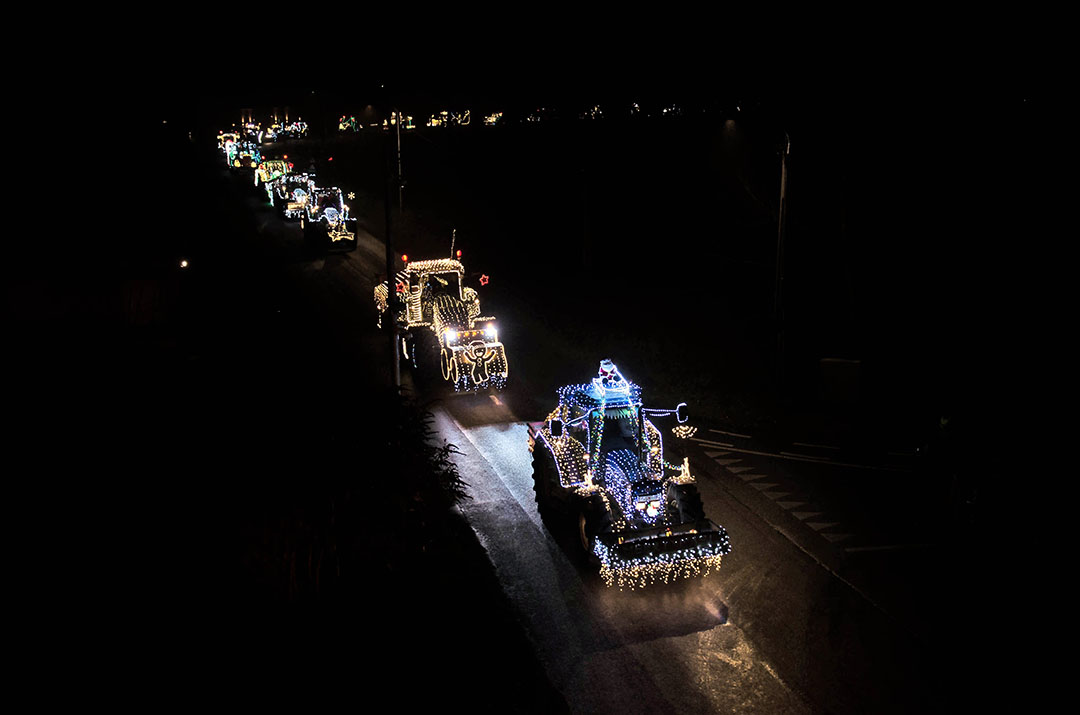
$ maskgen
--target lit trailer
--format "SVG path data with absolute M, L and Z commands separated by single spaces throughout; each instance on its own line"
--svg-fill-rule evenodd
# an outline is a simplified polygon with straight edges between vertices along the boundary
M 500 342 L 494 317 L 481 317 L 479 298 L 475 289 L 463 285 L 464 267 L 460 261 L 453 259 L 435 259 L 409 262 L 395 276 L 395 289 L 398 295 L 400 311 L 396 317 L 401 334 L 403 352 L 415 367 L 420 367 L 418 353 L 426 354 L 437 350 L 442 378 L 453 385 L 455 391 L 473 391 L 485 389 L 503 389 L 507 384 L 508 366 L 504 344 Z M 384 282 L 375 287 L 374 296 L 380 327 L 388 306 L 388 284 Z
M 675 466 L 664 459 L 662 434 L 648 417 L 674 414 L 681 423 L 686 420 L 684 403 L 672 411 L 643 408 L 640 387 L 624 378 L 612 361 L 604 360 L 597 377 L 584 384 L 567 385 L 558 390 L 559 404 L 544 421 L 528 424 L 529 448 L 533 455 L 535 499 L 542 518 L 556 536 L 569 535 L 573 550 L 581 560 L 598 566 L 605 584 L 623 589 L 705 575 L 719 569 L 722 558 L 732 550 L 727 531 L 707 518 L 687 459 Z

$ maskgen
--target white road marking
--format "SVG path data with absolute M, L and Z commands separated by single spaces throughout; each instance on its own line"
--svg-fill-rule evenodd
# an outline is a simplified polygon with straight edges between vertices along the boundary
M 739 448 L 730 445 L 712 442 L 695 438 L 690 439 L 711 446 L 723 447 L 732 452 L 762 456 L 773 458 L 820 463 L 838 466 L 880 471 L 890 471 L 911 472 L 910 468 L 901 468 L 890 465 L 869 465 L 839 462 L 830 460 L 783 452 L 779 454 Z
M 794 453 L 781 450 L 780 455 L 796 458 L 800 458 L 807 461 L 824 462 L 832 463 L 830 458 L 807 455 L 799 453 Z
M 932 544 L 897 544 L 893 545 L 861 546 L 844 548 L 847 553 L 873 552 L 886 551 L 894 551 L 912 549 L 930 548 Z
M 838 451 L 840 448 L 835 446 L 825 445 L 810 443 L 797 442 L 793 442 L 794 445 L 799 446 L 836 450 Z
M 710 428 L 708 431 L 746 439 L 751 439 L 751 435 L 745 435 L 737 433 L 727 432 L 722 430 L 714 429 Z
M 696 437 L 691 437 L 690 440 L 706 445 L 716 447 L 730 448 L 734 446 L 733 445 L 726 443 L 709 440 L 704 439 Z

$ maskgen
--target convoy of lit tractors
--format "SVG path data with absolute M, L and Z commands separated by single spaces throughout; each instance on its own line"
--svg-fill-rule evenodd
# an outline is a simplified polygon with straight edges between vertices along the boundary
M 725 529 L 708 519 L 687 460 L 672 464 L 666 460 L 663 433 L 653 420 L 671 416 L 681 425 L 687 420 L 684 403 L 672 409 L 646 408 L 640 386 L 625 378 L 614 363 L 604 359 L 595 378 L 557 389 L 558 403 L 544 420 L 528 423 L 528 448 L 532 455 L 536 508 L 550 532 L 566 544 L 579 562 L 598 570 L 605 584 L 623 589 L 705 575 L 716 570 L 732 545 Z M 403 268 L 373 289 L 378 325 L 394 324 L 405 362 L 425 375 L 438 376 L 456 392 L 502 391 L 508 384 L 508 357 L 494 317 L 483 315 L 477 289 L 465 283 L 467 275 L 458 251 L 457 257 L 402 260 Z M 288 125 L 273 124 L 265 131 L 255 123 L 217 137 L 230 172 L 249 178 L 282 219 L 299 222 L 307 244 L 321 252 L 355 250 L 358 242 L 356 223 L 339 187 L 320 186 L 314 172 L 296 172 L 287 157 L 263 158 L 261 145 L 306 136 L 306 124 L 295 122 Z

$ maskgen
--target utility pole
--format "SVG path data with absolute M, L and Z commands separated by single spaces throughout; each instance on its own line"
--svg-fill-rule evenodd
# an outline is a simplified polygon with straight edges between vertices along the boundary
M 782 387 L 784 376 L 784 343 L 783 288 L 783 271 L 784 243 L 786 231 L 786 225 L 788 166 L 788 161 L 790 154 L 790 136 L 785 131 L 785 146 L 782 153 L 781 169 L 780 200 L 778 223 L 778 233 L 776 263 L 774 303 L 774 316 L 776 331 L 776 380 L 778 388 Z
M 392 386 L 396 392 L 400 392 L 401 385 L 400 366 L 400 356 L 397 323 L 398 300 L 397 295 L 397 286 L 395 278 L 395 258 L 392 246 L 391 195 L 390 185 L 393 178 L 391 167 L 391 148 L 389 131 L 387 132 L 383 162 L 384 182 L 385 232 L 387 287 L 388 291 L 387 300 L 388 332 L 391 344 L 391 374 Z
M 403 214 L 403 191 L 404 185 L 402 167 L 401 134 L 401 127 L 402 119 L 400 110 L 395 110 L 396 119 L 397 157 L 397 181 L 399 197 L 399 214 Z

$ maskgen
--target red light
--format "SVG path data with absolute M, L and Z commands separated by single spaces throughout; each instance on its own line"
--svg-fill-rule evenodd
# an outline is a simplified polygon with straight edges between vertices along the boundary
M 328 158 L 328 161 L 333 161 L 333 157 L 332 156 Z
M 282 157 L 286 160 L 289 158 L 287 157 L 289 156 L 285 155 Z
M 401 258 L 403 262 L 408 262 L 408 258 L 407 254 L 402 254 L 402 256 Z
M 459 248 L 456 252 L 457 257 L 460 258 L 462 254 L 462 252 Z
M 489 283 L 490 279 L 486 274 L 482 274 L 479 280 L 480 284 L 484 286 L 485 286 Z

